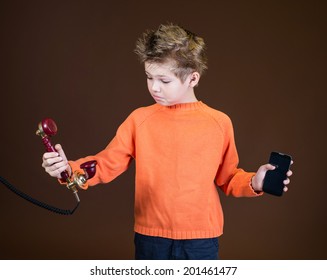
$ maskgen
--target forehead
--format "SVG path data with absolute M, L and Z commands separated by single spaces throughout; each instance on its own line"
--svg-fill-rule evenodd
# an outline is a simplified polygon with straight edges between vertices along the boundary
M 149 74 L 153 75 L 154 76 L 175 76 L 174 72 L 173 71 L 175 70 L 175 66 L 173 62 L 166 62 L 162 63 L 152 62 L 145 62 L 145 71 Z

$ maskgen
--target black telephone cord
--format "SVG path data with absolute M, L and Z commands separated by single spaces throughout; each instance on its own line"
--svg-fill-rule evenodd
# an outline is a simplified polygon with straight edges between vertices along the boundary
M 35 205 L 55 213 L 63 215 L 72 215 L 78 207 L 79 206 L 79 202 L 77 202 L 77 204 L 74 209 L 70 210 L 61 209 L 50 205 L 43 202 L 37 200 L 33 198 L 21 191 L 15 187 L 4 178 L 0 176 L 0 182 L 4 185 L 10 190 L 19 196 Z

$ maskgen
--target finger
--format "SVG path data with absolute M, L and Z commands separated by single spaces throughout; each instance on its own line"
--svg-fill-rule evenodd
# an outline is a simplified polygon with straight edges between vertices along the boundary
M 290 183 L 290 179 L 288 177 L 287 179 L 283 181 L 284 185 L 288 185 Z
M 42 167 L 48 167 L 55 164 L 63 161 L 64 160 L 60 157 L 54 157 L 56 158 L 51 158 L 44 160 L 43 159 Z
M 55 147 L 56 151 L 58 151 L 62 149 L 62 148 L 61 144 L 56 144 Z
M 54 177 L 58 177 L 59 178 L 58 176 L 64 171 L 68 168 L 68 164 L 62 161 L 60 162 L 47 167 L 45 167 L 45 171 L 50 175 Z
M 63 169 L 61 168 L 67 169 L 68 165 L 67 162 L 63 161 L 59 162 L 53 165 L 55 171 L 55 169 L 61 169 Z
M 48 173 L 53 177 L 61 178 L 61 173 L 66 170 L 66 167 L 64 166 L 62 167 L 57 169 L 51 172 Z
M 288 191 L 288 187 L 285 186 L 283 189 L 284 192 L 287 192 Z
M 51 165 L 49 165 L 45 167 L 47 169 L 45 170 L 52 171 L 53 171 L 64 166 L 68 167 L 67 166 L 67 163 L 61 160 L 61 161 L 55 163 Z
M 45 154 L 44 152 L 42 159 L 43 157 L 43 160 L 51 158 L 56 157 L 59 155 L 57 152 L 46 152 Z
M 290 170 L 286 173 L 288 177 L 292 176 L 293 172 Z
M 57 151 L 64 161 L 67 161 L 67 159 L 63 149 L 61 145 L 59 144 L 58 143 L 55 147 Z

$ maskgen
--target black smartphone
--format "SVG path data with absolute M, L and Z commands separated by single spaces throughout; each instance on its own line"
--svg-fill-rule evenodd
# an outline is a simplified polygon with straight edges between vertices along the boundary
M 283 182 L 287 177 L 286 173 L 287 173 L 290 167 L 292 159 L 290 155 L 283 154 L 278 152 L 272 152 L 269 159 L 269 163 L 277 167 L 273 170 L 268 170 L 265 176 L 263 184 L 263 191 L 270 194 L 277 196 L 282 196 L 284 187 L 284 183 Z

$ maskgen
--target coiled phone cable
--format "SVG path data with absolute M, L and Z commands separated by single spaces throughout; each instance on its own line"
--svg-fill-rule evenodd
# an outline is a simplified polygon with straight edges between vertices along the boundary
M 34 204 L 35 205 L 55 213 L 57 214 L 66 215 L 72 215 L 78 207 L 79 206 L 79 202 L 77 202 L 76 207 L 71 210 L 61 209 L 45 203 L 35 199 L 26 194 L 18 189 L 10 183 L 4 178 L 0 176 L 0 182 L 17 195 L 26 200 Z

